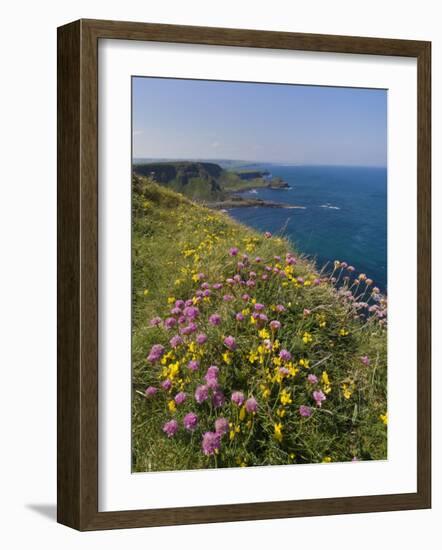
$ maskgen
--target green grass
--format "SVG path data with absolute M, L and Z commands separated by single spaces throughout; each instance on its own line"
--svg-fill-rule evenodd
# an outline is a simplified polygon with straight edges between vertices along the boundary
M 341 281 L 347 273 L 351 277 L 339 291 L 328 276 L 319 277 L 315 267 L 308 259 L 299 256 L 282 236 L 267 237 L 229 219 L 227 215 L 209 210 L 170 190 L 144 179 L 133 178 L 133 245 L 132 250 L 133 298 L 132 361 L 133 368 L 132 447 L 133 471 L 165 470 L 339 461 L 385 459 L 387 454 L 387 428 L 382 419 L 387 409 L 387 385 L 386 324 L 374 314 L 362 314 L 353 303 L 368 302 L 383 310 L 383 300 L 372 302 L 372 288 L 338 264 L 333 275 Z M 185 344 L 172 351 L 168 340 L 178 332 L 149 324 L 153 317 L 167 318 L 175 300 L 193 298 L 203 281 L 212 284 L 220 281 L 224 286 L 196 304 L 199 310 L 197 333 L 205 333 L 209 340 L 203 345 L 189 345 L 196 335 L 184 336 Z M 226 398 L 225 404 L 217 410 L 209 400 L 199 405 L 194 398 L 195 387 L 204 383 L 204 375 L 211 364 L 219 367 L 219 384 Z M 214 420 L 221 416 L 230 422 L 229 432 L 222 437 L 219 452 L 206 457 L 201 448 L 202 434 L 214 430 Z M 254 304 L 240 299 L 245 292 L 264 307 L 269 320 L 278 320 L 282 327 L 275 332 L 251 322 Z M 259 402 L 257 412 L 253 414 L 229 401 L 232 391 L 242 391 L 247 399 L 252 396 Z M 238 273 L 247 281 L 250 270 L 256 272 L 256 287 L 250 288 L 226 283 L 226 279 Z M 194 411 L 199 417 L 199 427 L 191 434 L 182 427 L 183 416 Z M 146 358 L 154 344 L 163 344 L 166 354 L 161 362 L 151 364 Z M 280 349 L 288 349 L 293 359 L 284 365 L 290 370 L 287 376 L 279 373 L 278 357 Z M 144 391 L 148 386 L 158 387 L 167 377 L 172 380 L 172 390 L 160 390 L 151 398 L 145 398 Z M 164 423 L 175 418 L 180 426 L 175 436 L 168 438 L 162 430 Z M 186 401 L 171 411 L 168 405 L 180 390 L 187 394 Z M 230 334 L 236 339 L 237 349 L 227 355 L 223 339 Z M 316 406 L 312 394 L 314 389 L 323 391 L 326 398 L 321 407 Z M 216 311 L 222 319 L 220 326 L 212 326 L 207 319 Z M 248 254 L 251 263 L 238 271 L 237 264 L 243 254 Z M 200 361 L 199 371 L 191 372 L 186 366 L 191 358 Z M 304 418 L 298 411 L 301 405 L 309 406 L 312 415 Z M 285 262 L 287 253 L 296 255 L 297 263 L 292 267 Z M 265 270 L 266 266 L 286 272 L 286 277 Z M 306 377 L 312 374 L 317 376 L 318 384 L 311 384 Z M 237 257 L 228 254 L 232 246 L 240 249 Z M 238 322 L 234 314 L 242 311 L 246 320 Z M 285 306 L 284 313 L 274 310 L 279 303 Z M 222 301 L 225 294 L 233 296 L 233 301 Z M 206 276 L 202 282 L 197 280 L 200 272 Z M 368 355 L 369 366 L 360 359 Z M 357 300 L 344 296 L 346 290 Z

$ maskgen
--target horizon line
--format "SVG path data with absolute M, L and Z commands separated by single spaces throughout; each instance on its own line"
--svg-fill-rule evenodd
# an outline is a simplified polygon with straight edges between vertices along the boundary
M 226 158 L 216 158 L 212 157 L 208 158 L 171 157 L 154 157 L 132 156 L 132 161 L 139 160 L 149 160 L 157 162 L 213 162 L 211 163 L 220 162 L 234 162 L 248 164 L 268 164 L 298 166 L 324 166 L 347 167 L 374 168 L 387 168 L 387 165 L 382 164 L 333 164 L 320 162 L 318 163 L 302 163 L 290 161 L 276 160 L 255 160 Z

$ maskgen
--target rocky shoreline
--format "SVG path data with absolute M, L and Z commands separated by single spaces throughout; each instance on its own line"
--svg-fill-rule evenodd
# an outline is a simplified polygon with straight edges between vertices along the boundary
M 306 207 L 271 201 L 267 201 L 262 199 L 258 199 L 237 197 L 221 201 L 209 203 L 206 203 L 206 206 L 213 209 L 224 209 L 240 207 L 266 207 L 271 208 L 294 209 L 305 209 Z

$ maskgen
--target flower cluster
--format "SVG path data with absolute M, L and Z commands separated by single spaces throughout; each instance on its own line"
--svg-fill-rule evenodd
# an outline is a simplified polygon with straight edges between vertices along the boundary
M 271 234 L 259 235 L 230 222 L 227 217 L 193 206 L 193 217 L 182 211 L 167 228 L 171 251 L 165 250 L 157 265 L 165 265 L 169 271 L 164 280 L 172 279 L 166 293 L 156 299 L 154 291 L 144 295 L 145 283 L 138 299 L 139 313 L 135 344 L 136 393 L 143 397 L 143 408 L 135 415 L 134 433 L 138 448 L 145 452 L 139 463 L 154 469 L 242 466 L 360 460 L 386 457 L 386 298 L 364 274 L 359 274 L 345 262 L 335 261 L 332 272 L 318 274 L 313 264 L 289 251 L 286 241 Z M 150 317 L 141 317 L 147 304 Z

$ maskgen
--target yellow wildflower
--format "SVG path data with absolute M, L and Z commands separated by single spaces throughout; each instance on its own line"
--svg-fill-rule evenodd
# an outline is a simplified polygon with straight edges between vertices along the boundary
M 271 390 L 266 386 L 262 384 L 260 386 L 263 398 L 266 399 L 270 396 L 271 392 Z
M 388 423 L 388 413 L 384 413 L 386 414 L 381 414 L 379 417 L 379 418 L 383 423 L 385 425 L 389 424 Z
M 311 343 L 313 339 L 311 334 L 307 332 L 304 332 L 302 339 L 305 344 Z
M 281 393 L 280 397 L 280 401 L 282 405 L 292 404 L 292 400 L 290 394 L 288 390 L 284 388 Z
M 283 437 L 282 432 L 282 424 L 280 423 L 275 423 L 274 426 L 274 438 L 279 442 L 281 442 Z
M 323 371 L 321 378 L 323 385 L 323 392 L 327 394 L 331 392 L 331 385 L 329 377 L 327 372 L 325 371 Z
M 197 350 L 196 343 L 193 341 L 191 341 L 188 345 L 188 349 L 190 353 L 195 353 Z
M 143 293 L 145 297 L 146 296 L 149 294 L 149 290 L 148 289 L 144 289 Z
M 347 336 L 349 333 L 349 331 L 343 328 L 339 330 L 339 335 L 342 336 Z
M 177 362 L 173 363 L 172 362 L 169 366 L 169 378 L 173 379 L 178 375 L 179 371 L 179 363 Z
M 350 399 L 352 392 L 347 384 L 344 383 L 342 386 L 342 392 L 345 399 Z
M 168 304 L 173 304 L 175 301 L 175 297 L 170 296 L 167 300 Z
M 268 331 L 264 328 L 258 332 L 259 337 L 263 339 L 267 339 L 270 338 L 270 335 Z
M 233 440 L 236 434 L 240 432 L 240 427 L 241 426 L 237 425 L 236 426 L 231 423 L 229 424 L 230 428 L 229 436 L 230 440 Z
M 332 462 L 332 458 L 329 456 L 325 456 L 322 461 L 324 463 L 330 463 Z
M 301 358 L 299 361 L 299 365 L 305 368 L 309 368 L 309 361 L 310 360 Z
M 168 408 L 171 414 L 175 413 L 176 409 L 176 405 L 174 400 L 170 400 L 168 403 Z
M 318 314 L 317 317 L 318 323 L 319 321 L 319 326 L 320 328 L 324 328 L 326 325 L 326 318 L 324 314 Z
M 227 351 L 222 354 L 222 357 L 225 363 L 229 365 L 231 364 L 231 353 L 228 351 Z
M 242 406 L 239 413 L 239 417 L 240 421 L 244 420 L 244 419 L 246 415 L 246 411 L 245 406 Z

